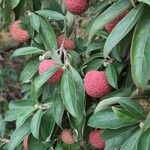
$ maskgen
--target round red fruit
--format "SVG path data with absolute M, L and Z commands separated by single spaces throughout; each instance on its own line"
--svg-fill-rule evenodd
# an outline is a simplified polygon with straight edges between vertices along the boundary
M 98 131 L 91 131 L 89 135 L 89 142 L 94 148 L 98 148 L 103 149 L 105 146 L 105 142 L 100 136 L 101 130 L 96 130 Z
M 10 25 L 9 29 L 10 33 L 10 34 L 14 40 L 15 40 L 22 43 L 27 42 L 29 39 L 29 34 L 27 30 L 21 29 L 20 25 L 21 21 L 19 20 L 18 20 L 14 22 Z
M 40 63 L 39 68 L 39 73 L 40 75 L 47 71 L 49 69 L 56 66 L 57 64 L 57 62 L 53 60 L 44 60 Z M 48 83 L 56 83 L 61 77 L 63 73 L 63 69 L 61 68 L 59 69 L 49 78 Z
M 67 8 L 72 14 L 79 15 L 83 14 L 88 8 L 88 0 L 64 0 L 65 4 Z
M 108 82 L 106 76 L 105 72 L 104 71 L 100 71 L 92 70 L 93 71 L 89 71 L 85 76 L 84 81 L 84 87 L 87 94 L 92 97 L 98 98 L 102 97 L 106 95 L 111 91 L 111 87 Z

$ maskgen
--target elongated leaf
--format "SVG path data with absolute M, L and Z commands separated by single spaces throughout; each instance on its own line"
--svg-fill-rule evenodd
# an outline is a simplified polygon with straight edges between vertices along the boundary
M 83 81 L 81 77 L 77 71 L 72 67 L 70 65 L 70 70 L 73 78 L 75 82 L 76 90 L 77 105 L 78 111 L 78 117 L 77 119 L 79 124 L 82 120 L 83 118 L 83 117 L 85 114 L 85 93 L 83 83 Z
M 55 34 L 53 29 L 49 23 L 48 21 L 43 18 L 40 18 L 41 24 L 40 33 L 42 34 L 40 34 L 46 49 L 46 50 L 50 50 L 53 51 L 57 49 L 57 46 Z
M 60 126 L 61 126 L 61 124 L 64 112 L 64 106 L 63 101 L 60 94 L 57 93 L 57 96 L 55 97 L 53 110 L 54 112 L 53 113 L 55 122 Z
M 33 110 L 34 112 L 35 107 L 31 106 L 21 106 L 20 108 L 8 110 L 5 115 L 5 119 L 3 120 L 8 121 L 13 121 L 18 119 L 18 116 L 19 118 L 22 114 L 24 117 L 28 116 L 28 114 L 30 114 Z
M 115 129 L 123 127 L 130 125 L 130 124 L 124 122 L 120 119 L 118 117 L 112 110 L 111 108 L 107 108 L 109 109 L 105 109 L 101 111 L 97 112 L 89 119 L 88 124 L 90 126 L 96 128 L 111 129 Z
M 143 108 L 137 101 L 127 97 L 111 97 L 113 98 L 109 98 L 102 101 L 98 104 L 95 110 L 95 112 L 99 111 L 112 105 L 118 103 L 123 107 L 127 109 L 134 118 L 143 120 L 145 118 L 146 114 Z
M 112 64 L 108 64 L 106 68 L 106 76 L 108 81 L 111 86 L 117 89 L 118 85 L 117 87 L 117 73 L 115 68 Z
M 32 13 L 30 17 L 30 22 L 32 27 L 38 32 L 39 32 L 40 26 L 40 20 L 39 16 L 33 13 Z
M 143 2 L 149 5 L 150 5 L 150 0 L 138 0 L 139 2 Z
M 138 144 L 137 150 L 149 150 L 150 148 L 150 128 L 148 129 L 145 131 L 144 130 L 144 134 L 143 132 L 139 139 Z
M 12 8 L 13 9 L 19 4 L 20 0 L 10 0 L 10 4 Z
M 138 88 L 142 88 L 143 89 L 146 85 L 148 81 L 150 78 L 150 58 L 149 60 L 150 54 L 150 49 L 149 51 L 150 43 L 150 20 L 149 13 L 150 15 L 150 10 L 148 7 L 147 11 L 145 11 L 144 15 L 143 15 L 138 23 L 134 32 L 133 41 L 132 39 L 131 54 L 131 63 L 132 77 L 135 83 Z
M 25 112 L 23 111 L 21 115 L 17 118 L 16 123 L 16 128 L 20 127 L 32 114 L 35 109 L 31 108 L 33 109 L 26 110 Z M 21 110 L 20 109 L 20 111 L 21 111 Z
M 37 111 L 34 115 L 31 121 L 31 127 L 30 125 L 32 135 L 36 138 L 39 138 L 39 130 L 41 122 L 41 120 L 43 113 L 41 109 Z
M 62 77 L 61 86 L 61 93 L 64 104 L 66 108 L 72 116 L 77 117 L 78 117 L 77 101 L 76 94 L 76 89 L 74 80 L 73 80 L 71 75 L 69 71 L 67 70 L 66 70 L 63 75 Z
M 30 120 L 27 121 L 21 126 L 15 130 L 10 139 L 8 146 L 8 150 L 14 150 L 23 140 L 30 132 Z
M 114 149 L 121 146 L 125 141 L 126 143 L 126 139 L 127 141 L 137 130 L 138 129 L 137 126 L 128 126 L 130 127 L 126 127 L 115 130 L 111 130 L 109 129 L 105 131 L 104 130 L 104 134 L 101 134 L 102 139 L 103 138 L 105 134 L 106 137 L 109 136 L 113 135 L 114 136 L 106 140 L 105 149 L 106 150 Z
M 48 145 L 44 144 L 41 140 L 35 139 L 31 134 L 28 139 L 28 150 L 48 150 Z
M 34 76 L 38 69 L 39 63 L 39 59 L 37 58 L 33 59 L 32 57 L 32 61 L 31 59 L 29 63 L 27 63 L 20 76 L 20 80 L 24 83 L 30 82 L 31 78 Z
M 141 130 L 139 130 L 129 138 L 123 145 L 120 150 L 135 150 L 137 145 L 137 143 L 139 139 L 141 132 Z
M 42 16 L 47 17 L 50 19 L 59 20 L 64 20 L 65 17 L 61 14 L 55 11 L 49 10 L 38 10 L 40 11 L 36 11 L 36 13 Z
M 35 47 L 23 47 L 25 48 L 20 48 L 15 51 L 12 55 L 12 57 L 16 57 L 21 56 L 32 54 L 41 54 L 42 52 L 43 51 Z
M 135 119 L 128 111 L 123 108 L 118 108 L 113 106 L 112 108 L 115 114 L 122 120 L 127 123 L 136 123 L 134 124 L 139 123 L 139 120 Z
M 55 66 L 57 67 L 53 67 L 49 69 L 44 73 L 35 79 L 34 84 L 35 82 L 35 91 L 38 91 L 41 86 L 55 73 L 60 67 L 61 66 Z
M 104 57 L 107 57 L 108 55 L 115 46 L 126 36 L 133 27 L 138 20 L 141 16 L 143 13 L 145 6 L 144 4 L 139 4 L 138 6 L 134 8 L 120 21 L 112 31 L 108 37 L 105 44 L 104 49 Z
M 100 15 L 95 21 L 92 26 L 90 31 L 89 38 L 90 40 L 94 35 L 95 33 L 103 27 L 104 27 L 104 25 L 111 21 L 126 10 L 130 7 L 131 7 L 131 5 L 130 0 L 119 0 L 119 1 L 115 3 Z

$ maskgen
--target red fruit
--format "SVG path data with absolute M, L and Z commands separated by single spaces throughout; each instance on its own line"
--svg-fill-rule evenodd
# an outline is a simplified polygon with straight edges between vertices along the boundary
M 64 0 L 65 4 L 67 8 L 72 14 L 79 15 L 84 13 L 88 8 L 88 0 Z
M 127 12 L 124 13 L 113 20 L 105 25 L 105 27 L 106 31 L 110 33 L 113 29 L 118 23 L 119 22 L 127 15 Z
M 21 22 L 22 21 L 18 20 L 14 22 L 10 25 L 9 30 L 10 30 L 10 34 L 14 40 L 15 40 L 22 43 L 25 42 L 27 42 L 29 39 L 29 34 L 27 30 L 21 29 L 19 25 Z
M 67 50 L 73 50 L 75 47 L 74 41 L 68 38 L 65 39 L 64 48 Z M 57 36 L 57 45 L 59 49 L 62 44 L 64 39 L 64 38 L 63 34 L 62 36 L 61 34 L 58 38 Z
M 75 141 L 73 137 L 73 133 L 69 130 L 68 129 L 64 129 L 62 132 L 60 137 L 62 141 L 66 144 L 73 144 Z
M 103 149 L 105 146 L 105 142 L 100 136 L 101 130 L 96 130 L 98 131 L 91 131 L 89 137 L 89 142 L 94 148 L 98 148 Z
M 23 146 L 24 150 L 28 150 L 28 137 L 26 137 L 23 142 Z
M 49 69 L 57 65 L 57 63 L 53 60 L 44 60 L 40 63 L 39 68 L 39 73 L 40 75 L 47 71 Z M 60 79 L 61 75 L 62 77 L 63 69 L 61 68 L 55 72 L 50 78 L 48 81 L 48 83 L 55 83 Z
M 93 71 L 89 71 L 85 76 L 84 81 L 84 87 L 87 94 L 92 97 L 102 97 L 106 95 L 111 91 L 111 87 L 108 82 L 106 78 L 105 72 L 104 71 L 100 71 L 92 70 Z

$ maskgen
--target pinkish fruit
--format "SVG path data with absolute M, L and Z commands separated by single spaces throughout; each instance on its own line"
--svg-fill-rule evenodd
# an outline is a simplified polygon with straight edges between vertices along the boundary
M 94 148 L 98 148 L 103 149 L 105 146 L 105 142 L 100 136 L 101 130 L 96 130 L 98 131 L 91 131 L 89 135 L 89 142 Z
M 39 68 L 39 73 L 40 75 L 47 71 L 49 69 L 56 66 L 57 65 L 56 61 L 52 60 L 44 60 L 40 63 Z M 61 68 L 55 72 L 50 78 L 48 81 L 48 83 L 56 83 L 61 77 L 63 73 L 63 69 Z
M 21 29 L 22 28 L 18 25 L 22 22 L 19 20 L 18 20 L 14 22 L 10 25 L 9 30 L 10 30 L 10 34 L 14 40 L 15 40 L 22 43 L 27 42 L 29 39 L 29 34 L 27 30 Z
M 88 8 L 88 0 L 64 0 L 65 4 L 67 8 L 72 14 L 79 15 L 83 14 Z
M 74 134 L 70 131 L 72 130 L 64 129 L 62 132 L 60 137 L 62 141 L 66 144 L 73 144 L 75 141 L 73 135 Z
M 105 72 L 104 71 L 100 71 L 92 70 L 93 71 L 89 71 L 85 76 L 84 81 L 84 87 L 87 94 L 92 97 L 98 98 L 102 97 L 106 95 L 111 91 L 111 87 L 108 82 L 106 76 Z
M 64 48 L 67 50 L 73 50 L 75 47 L 74 41 L 69 38 L 67 38 L 65 39 Z M 64 37 L 65 36 L 61 35 L 57 37 L 57 45 L 59 49 L 62 44 L 64 39 Z

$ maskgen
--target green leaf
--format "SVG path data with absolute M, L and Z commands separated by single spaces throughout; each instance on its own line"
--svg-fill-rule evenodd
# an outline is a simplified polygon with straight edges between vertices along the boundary
M 33 107 L 35 104 L 33 101 L 29 100 L 17 100 L 16 101 L 12 101 L 9 103 L 9 107 L 10 111 L 12 109 L 17 109 L 15 110 L 23 108 L 24 109 L 30 109 L 32 105 Z
M 40 32 L 42 34 L 40 34 L 46 49 L 46 50 L 50 50 L 53 51 L 57 49 L 57 44 L 55 34 L 53 29 L 49 23 L 48 21 L 43 18 L 40 18 L 41 23 Z
M 150 58 L 149 60 L 150 54 L 149 48 L 150 46 L 150 20 L 149 13 L 150 15 L 150 10 L 148 7 L 147 11 L 145 11 L 144 15 L 141 17 L 137 25 L 136 26 L 133 37 L 131 49 L 131 63 L 132 77 L 135 83 L 138 88 L 142 88 L 143 89 L 146 85 L 148 81 L 150 78 Z
M 27 120 L 24 124 L 15 130 L 11 136 L 8 146 L 8 150 L 14 150 L 23 140 L 30 132 L 30 120 Z
M 28 139 L 28 149 L 31 150 L 47 150 L 48 148 L 48 146 L 44 144 L 41 140 L 35 139 L 31 134 Z
M 75 82 L 76 90 L 77 107 L 78 109 L 78 117 L 77 119 L 79 124 L 82 120 L 83 118 L 83 117 L 85 114 L 85 93 L 84 88 L 83 81 L 81 77 L 77 71 L 71 66 L 68 68 L 70 68 L 71 74 Z
M 16 57 L 21 56 L 33 54 L 41 54 L 42 52 L 43 51 L 35 47 L 23 47 L 25 48 L 20 48 L 16 50 L 15 51 L 12 55 L 12 57 Z
M 91 117 L 90 118 L 88 122 L 88 125 L 95 128 L 111 129 L 116 129 L 130 125 L 131 124 L 127 123 L 124 122 L 120 119 L 118 117 L 112 110 L 111 108 L 107 108 L 109 109 L 105 109 L 101 111 L 97 112 Z
M 108 64 L 106 68 L 106 76 L 108 81 L 111 86 L 117 89 L 118 85 L 117 87 L 117 73 L 115 68 L 112 64 Z
M 106 58 L 113 48 L 126 36 L 136 23 L 143 13 L 144 11 L 145 6 L 144 4 L 140 4 L 138 5 L 131 10 L 121 21 L 117 24 L 108 37 L 105 44 L 104 49 L 104 57 Z
M 30 125 L 31 129 L 31 132 L 34 137 L 38 139 L 39 137 L 39 130 L 41 122 L 41 120 L 43 113 L 41 109 L 37 111 L 34 115 L 31 121 L 31 127 Z
M 40 129 L 40 134 L 39 132 L 40 139 L 42 139 L 44 141 L 48 140 L 48 141 L 52 140 L 50 139 L 54 129 L 55 125 L 55 121 L 53 117 L 53 110 L 54 109 L 50 108 L 45 112 L 44 113 L 42 117 Z
M 19 4 L 20 0 L 10 0 L 10 4 L 12 8 L 13 9 Z
M 104 25 L 111 21 L 125 11 L 129 8 L 131 7 L 131 3 L 130 0 L 119 0 L 110 7 L 99 16 L 98 17 L 94 22 L 91 28 L 89 35 L 89 39 L 91 39 L 97 31 L 101 29 L 103 26 L 104 28 Z
M 40 20 L 39 16 L 33 13 L 30 15 L 30 22 L 32 27 L 38 32 L 39 32 L 40 26 Z
M 0 115 L 0 137 L 3 137 L 5 132 L 6 126 L 5 128 L 5 123 L 1 114 Z
M 35 109 L 31 108 L 33 109 L 29 109 L 27 110 L 22 112 L 20 116 L 17 118 L 16 123 L 16 128 L 20 127 L 32 114 Z
M 60 20 L 64 20 L 65 18 L 63 15 L 55 11 L 49 10 L 41 10 L 34 12 L 37 13 L 39 15 L 44 17 L 48 17 L 49 19 Z
M 35 79 L 34 83 L 35 85 L 35 91 L 38 91 L 41 86 L 51 77 L 52 77 L 52 75 L 61 67 L 59 66 L 55 66 L 57 67 L 53 67 L 49 69 L 44 73 Z
M 60 94 L 57 93 L 55 97 L 54 96 L 55 100 L 54 98 L 54 103 L 53 112 L 54 110 L 53 114 L 55 122 L 60 126 L 61 126 L 61 124 L 64 112 L 64 106 L 63 101 Z
M 115 114 L 122 120 L 127 123 L 137 123 L 140 121 L 136 119 L 125 109 L 123 108 L 117 108 L 113 106 L 112 108 Z
M 137 150 L 149 150 L 150 148 L 150 128 L 147 129 L 147 130 L 142 133 L 139 139 L 138 144 Z
M 135 150 L 137 145 L 137 143 L 139 139 L 141 132 L 141 130 L 139 130 L 131 136 L 123 145 L 120 150 Z
M 76 88 L 74 80 L 73 80 L 71 75 L 69 71 L 70 70 L 65 70 L 65 72 L 63 74 L 61 84 L 61 94 L 64 104 L 66 108 L 72 116 L 76 117 L 77 119 L 78 115 L 77 102 L 77 97 L 75 96 L 77 96 L 76 92 Z
M 130 127 L 125 127 L 114 130 L 107 129 L 105 130 L 104 131 L 101 135 L 102 139 L 103 137 L 106 143 L 105 144 L 105 150 L 115 149 L 115 148 L 119 147 L 135 133 L 138 128 L 137 126 L 128 126 Z
M 99 111 L 112 105 L 115 104 L 119 103 L 122 107 L 126 108 L 134 118 L 143 120 L 144 119 L 145 119 L 146 114 L 143 108 L 137 101 L 127 97 L 110 97 L 112 98 L 105 99 L 98 104 L 95 110 L 95 112 Z
M 3 120 L 8 121 L 13 121 L 19 119 L 19 122 L 23 122 L 22 121 L 24 122 L 30 115 L 35 109 L 35 107 L 33 106 L 22 106 L 24 105 L 18 106 L 11 106 L 13 105 L 12 103 L 9 107 L 11 108 L 6 112 L 5 117 L 5 119 Z
M 140 2 L 146 3 L 146 4 L 150 5 L 150 0 L 137 0 Z
M 31 60 L 27 63 L 20 76 L 20 80 L 24 83 L 26 83 L 30 82 L 31 78 L 34 76 L 38 69 L 39 63 L 39 59 L 38 58 L 32 59 L 34 58 L 30 59 Z

